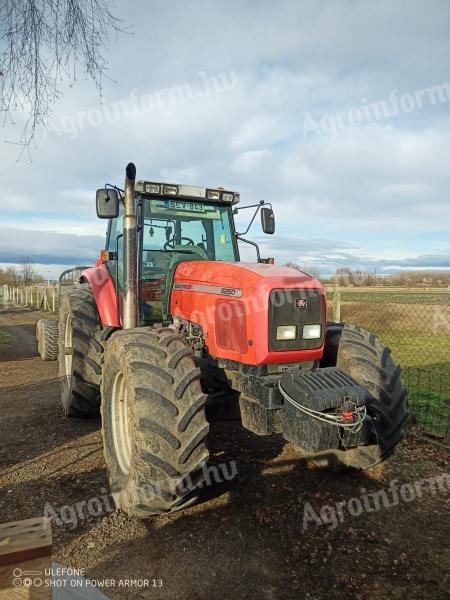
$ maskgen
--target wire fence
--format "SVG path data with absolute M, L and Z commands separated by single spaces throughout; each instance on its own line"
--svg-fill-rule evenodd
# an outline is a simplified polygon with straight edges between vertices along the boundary
M 450 291 L 445 289 L 418 288 L 414 289 L 400 288 L 330 288 L 327 293 L 330 316 L 336 320 L 358 325 L 376 334 L 392 351 L 394 357 L 403 369 L 403 381 L 409 391 L 408 398 L 408 408 L 413 420 L 429 431 L 441 436 L 450 436 Z
M 437 373 L 433 371 L 417 368 L 406 368 L 403 373 L 403 379 L 406 386 L 409 391 L 408 396 L 409 410 L 415 422 L 416 422 L 428 432 L 438 437 L 450 437 L 450 377 L 446 374 Z
M 408 398 L 409 411 L 414 421 L 426 429 L 440 436 L 450 436 L 450 291 L 445 289 L 367 288 L 333 288 L 327 289 L 329 319 L 358 325 L 376 334 L 392 351 L 394 358 L 403 367 L 403 381 L 409 391 Z M 59 307 L 59 285 L 10 286 L 4 285 L 3 290 L 3 300 L 56 313 Z M 71 270 L 62 278 L 61 285 L 72 285 L 80 275 L 76 270 Z

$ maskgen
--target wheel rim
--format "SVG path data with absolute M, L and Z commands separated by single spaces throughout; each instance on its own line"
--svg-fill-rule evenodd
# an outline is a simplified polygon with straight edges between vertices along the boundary
M 128 398 L 123 373 L 119 373 L 115 379 L 112 392 L 112 409 L 111 413 L 112 421 L 112 431 L 115 451 L 118 463 L 121 470 L 124 474 L 128 474 L 130 469 L 131 455 L 131 440 L 129 422 L 128 416 L 129 408 Z
M 65 353 L 65 371 L 67 379 L 70 381 L 72 373 L 73 355 L 72 332 L 72 321 L 70 313 L 67 317 L 65 327 L 64 345 Z

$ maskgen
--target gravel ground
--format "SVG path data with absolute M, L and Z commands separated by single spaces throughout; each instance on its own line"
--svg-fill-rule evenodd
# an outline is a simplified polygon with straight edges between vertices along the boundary
M 37 356 L 34 329 L 36 320 L 42 315 L 37 311 L 5 306 L 0 309 L 0 329 L 9 333 L 14 340 L 0 345 L 0 437 L 1 443 L 0 522 L 29 518 L 56 511 L 53 526 L 54 560 L 62 565 L 85 569 L 90 580 L 113 580 L 115 586 L 104 590 L 108 598 L 201 600 L 230 599 L 307 600 L 338 599 L 449 599 L 450 547 L 449 488 L 423 487 L 422 499 L 416 493 L 388 508 L 365 510 L 358 516 L 349 514 L 350 506 L 343 504 L 341 523 L 333 522 L 334 504 L 388 489 L 393 479 L 398 486 L 450 472 L 449 453 L 428 444 L 410 432 L 393 459 L 364 473 L 334 474 L 309 466 L 291 446 L 278 437 L 260 438 L 242 429 L 237 423 L 213 423 L 211 438 L 212 465 L 226 463 L 230 474 L 235 466 L 237 476 L 207 489 L 203 503 L 175 514 L 139 521 L 113 511 L 107 496 L 99 419 L 80 420 L 64 418 L 60 410 L 56 363 L 42 362 Z M 150 589 L 116 587 L 119 580 L 150 580 Z M 317 524 L 310 515 L 327 505 L 321 514 L 329 519 L 329 524 Z M 86 500 L 100 498 L 90 506 L 104 514 L 87 517 Z M 82 518 L 74 516 L 77 504 Z M 305 514 L 311 517 L 304 528 Z

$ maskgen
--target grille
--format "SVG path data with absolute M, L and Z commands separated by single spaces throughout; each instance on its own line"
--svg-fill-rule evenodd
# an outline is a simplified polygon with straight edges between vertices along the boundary
M 316 349 L 322 347 L 325 330 L 325 298 L 319 290 L 307 289 L 273 289 L 269 297 L 269 351 L 280 351 L 310 349 Z M 320 339 L 308 340 L 302 339 L 303 325 L 322 323 L 322 334 Z M 297 325 L 297 338 L 292 340 L 276 340 L 276 334 L 277 328 L 283 325 Z

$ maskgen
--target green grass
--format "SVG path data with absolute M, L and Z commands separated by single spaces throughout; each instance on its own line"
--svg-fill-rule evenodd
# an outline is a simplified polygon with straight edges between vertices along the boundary
M 403 374 L 403 381 L 409 391 L 408 398 L 408 406 L 410 414 L 415 421 L 423 428 L 446 436 L 450 436 L 450 377 L 430 371 L 419 369 L 406 369 Z
M 0 346 L 10 346 L 14 339 L 12 335 L 9 333 L 0 329 Z

